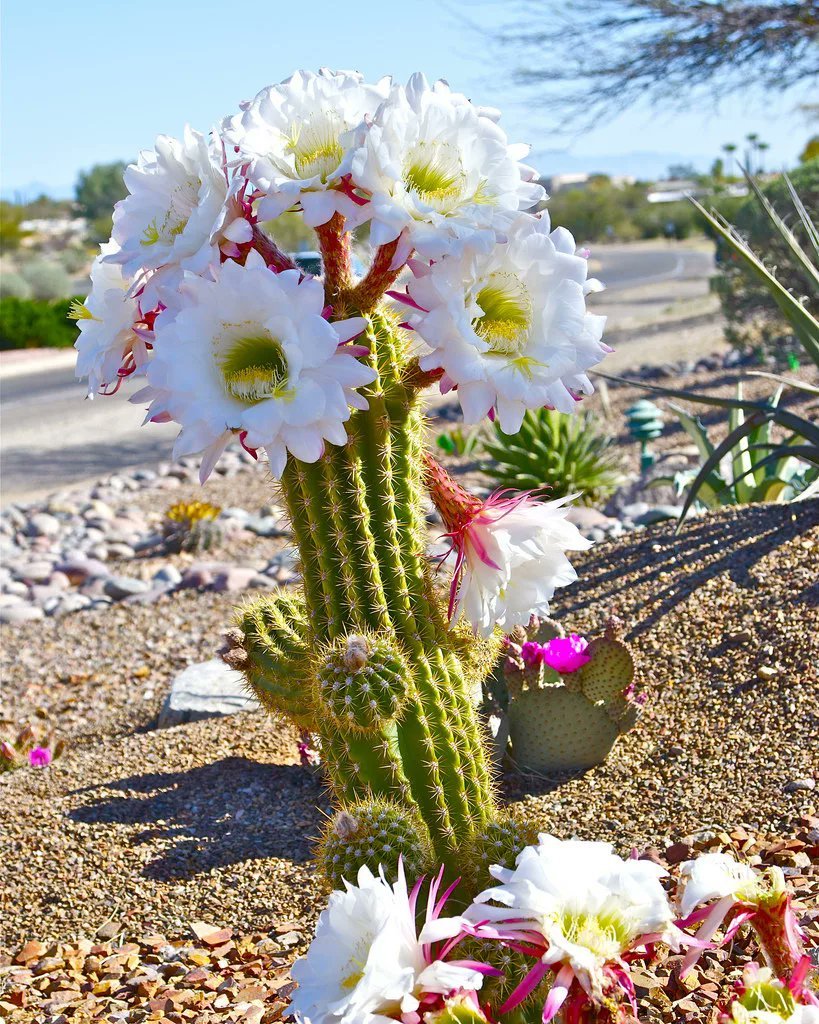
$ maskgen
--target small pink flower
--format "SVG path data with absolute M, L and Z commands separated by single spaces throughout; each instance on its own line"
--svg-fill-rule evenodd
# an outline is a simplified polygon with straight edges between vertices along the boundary
M 34 767 L 46 767 L 52 762 L 52 754 L 49 748 L 37 746 L 30 750 L 28 756 L 29 764 Z
M 575 672 L 590 660 L 590 656 L 585 653 L 588 646 L 588 641 L 577 634 L 571 634 L 567 637 L 556 637 L 549 641 L 542 649 L 542 659 L 544 663 L 560 674 L 569 674 Z
M 535 667 L 543 662 L 543 658 L 544 646 L 535 641 L 525 641 L 521 647 L 521 656 L 524 663 L 527 667 Z

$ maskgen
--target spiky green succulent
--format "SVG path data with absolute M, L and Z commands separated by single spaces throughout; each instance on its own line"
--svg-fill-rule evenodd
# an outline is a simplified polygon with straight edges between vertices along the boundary
M 519 490 L 536 490 L 544 487 L 544 498 L 556 498 L 579 492 L 581 504 L 598 504 L 610 496 L 622 480 L 622 466 L 611 437 L 601 433 L 591 415 L 570 415 L 547 409 L 526 412 L 520 431 L 513 435 L 504 434 L 497 423 L 493 434 L 484 444 L 484 451 L 489 457 L 484 470 L 499 486 Z

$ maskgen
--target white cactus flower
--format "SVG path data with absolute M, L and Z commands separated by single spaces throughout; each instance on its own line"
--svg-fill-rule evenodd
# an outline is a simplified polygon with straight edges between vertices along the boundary
M 780 868 L 772 868 L 770 876 L 764 876 L 749 866 L 724 853 L 708 853 L 683 863 L 680 868 L 680 878 L 682 885 L 682 892 L 679 903 L 681 917 L 687 917 L 699 906 L 730 897 L 731 903 L 744 901 L 753 902 L 762 894 L 771 891 L 766 879 L 771 878 L 777 891 L 784 893 L 786 885 Z
M 472 967 L 435 959 L 431 943 L 440 938 L 459 934 L 462 919 L 430 918 L 430 924 L 418 936 L 415 921 L 415 902 L 417 890 L 409 894 L 402 867 L 393 886 L 363 866 L 358 872 L 357 885 L 346 883 L 346 891 L 335 891 L 319 919 L 315 937 L 306 956 L 296 961 L 291 974 L 299 985 L 289 1009 L 302 1024 L 392 1024 L 404 1014 L 414 1014 L 430 995 L 440 997 L 481 988 L 482 974 Z
M 135 328 L 141 317 L 139 302 L 133 295 L 132 282 L 124 273 L 122 267 L 105 261 L 107 257 L 117 253 L 117 243 L 109 242 L 100 246 L 100 255 L 95 259 L 90 272 L 91 290 L 84 302 L 73 307 L 71 315 L 77 320 L 79 335 L 75 344 L 77 352 L 76 377 L 88 379 L 88 394 L 117 387 L 121 372 L 142 372 L 150 354 L 144 340 L 135 333 Z
M 274 475 L 281 476 L 288 452 L 308 463 L 320 458 L 326 442 L 345 444 L 350 407 L 367 408 L 366 400 L 355 390 L 373 381 L 375 372 L 356 358 L 360 352 L 344 345 L 364 330 L 367 322 L 358 317 L 332 323 L 323 317 L 324 289 L 316 278 L 303 277 L 295 270 L 274 274 L 256 252 L 250 252 L 244 265 L 228 260 L 209 278 L 186 274 L 178 290 L 177 303 L 156 317 L 154 355 L 148 370 L 149 390 L 134 398 L 152 397 L 149 419 L 177 421 L 182 428 L 175 447 L 176 455 L 205 451 L 202 474 L 205 478 L 233 433 L 238 432 L 249 449 L 265 448 Z
M 109 261 L 122 264 L 126 273 L 131 276 L 173 264 L 200 274 L 218 258 L 216 235 L 224 220 L 223 208 L 228 192 L 226 172 L 220 164 L 222 154 L 212 150 L 205 136 L 186 126 L 182 141 L 162 135 L 157 138 L 155 149 L 142 151 L 137 162 L 127 168 L 123 178 L 130 194 L 115 206 L 113 224 L 113 239 L 120 248 L 105 258 Z
M 238 114 L 226 120 L 222 127 L 230 162 L 248 165 L 247 176 L 264 195 L 259 204 L 259 217 L 272 220 L 300 202 L 306 224 L 314 227 L 323 224 L 339 211 L 350 223 L 363 219 L 362 204 L 356 203 L 342 186 L 339 168 L 345 156 L 344 138 L 368 116 L 372 116 L 387 94 L 388 80 L 370 86 L 357 72 L 321 70 L 317 73 L 300 71 L 280 84 L 265 88 Z
M 562 841 L 544 833 L 536 846 L 527 847 L 519 855 L 514 869 L 493 866 L 490 871 L 500 884 L 481 893 L 466 916 L 474 921 L 490 921 L 502 936 L 542 945 L 542 953 L 526 980 L 499 1011 L 503 1013 L 515 1006 L 548 971 L 555 971 L 555 979 L 544 1007 L 543 1020 L 548 1021 L 558 1012 L 572 985 L 579 985 L 592 1001 L 600 1001 L 612 986 L 624 988 L 625 954 L 657 940 L 676 947 L 681 937 L 673 922 L 672 912 L 660 879 L 666 873 L 659 866 L 644 860 L 624 860 L 614 854 L 610 844 L 574 840 Z
M 505 240 L 484 253 L 468 250 L 459 257 L 448 256 L 430 266 L 411 261 L 415 277 L 408 286 L 410 308 L 405 317 L 428 347 L 419 362 L 423 370 L 444 369 L 443 389 L 456 387 L 466 423 L 477 423 L 493 409 L 505 433 L 518 432 L 526 410 L 549 406 L 564 412 L 574 412 L 580 395 L 594 390 L 585 372 L 600 361 L 610 349 L 600 341 L 606 318 L 586 311 L 585 296 L 600 285 L 587 277 L 587 260 L 575 254 L 574 238 L 564 229 L 550 230 L 548 214 L 536 217 L 522 213 L 510 226 Z
M 556 588 L 572 584 L 578 577 L 565 552 L 586 550 L 592 545 L 567 518 L 567 504 L 578 495 L 569 495 L 551 502 L 541 501 L 524 492 L 511 496 L 502 492 L 496 493 L 481 501 L 457 484 L 433 458 L 425 459 L 427 486 L 448 531 L 446 535 L 456 556 L 450 593 L 449 614 L 454 621 L 462 614 L 477 633 L 487 637 L 497 625 L 507 632 L 517 625 L 525 625 L 532 615 L 546 616 Z
M 534 182 L 535 172 L 518 161 L 529 151 L 527 146 L 511 146 L 496 121 L 440 80 L 431 87 L 422 74 L 413 75 L 406 86 L 394 85 L 373 119 L 357 128 L 342 167 L 357 187 L 369 195 L 370 239 L 375 246 L 394 241 L 405 232 L 406 248 L 413 248 L 424 258 L 436 258 L 448 251 L 460 251 L 466 243 L 489 249 L 494 243 L 497 230 L 503 230 L 518 210 L 530 208 L 545 196 L 544 190 Z

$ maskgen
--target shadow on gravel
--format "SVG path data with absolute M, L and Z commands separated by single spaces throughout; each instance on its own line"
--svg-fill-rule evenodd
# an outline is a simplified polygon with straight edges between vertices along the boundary
M 319 834 L 322 814 L 318 807 L 326 806 L 325 789 L 318 776 L 298 765 L 260 764 L 243 757 L 228 757 L 209 765 L 180 772 L 159 772 L 133 776 L 72 792 L 99 796 L 94 802 L 75 809 L 67 815 L 74 821 L 97 826 L 146 826 L 130 838 L 135 846 L 144 845 L 150 852 L 142 870 L 143 877 L 164 881 L 184 879 L 247 860 L 278 858 L 302 863 L 312 858 L 310 838 Z
M 626 548 L 620 543 L 610 552 L 603 548 L 594 548 L 579 571 L 584 585 L 565 595 L 561 602 L 561 614 L 569 614 L 590 607 L 609 607 L 623 618 L 640 620 L 630 635 L 634 637 L 647 633 L 657 621 L 716 576 L 726 572 L 738 586 L 753 589 L 760 583 L 754 574 L 758 563 L 774 549 L 819 527 L 819 498 L 789 505 L 771 505 L 747 506 L 733 514 L 708 514 L 689 521 L 678 536 L 671 525 L 646 530 Z M 819 588 L 812 584 L 800 592 L 791 592 L 790 600 L 813 607 L 819 599 Z M 647 583 L 651 584 L 651 599 L 646 601 Z M 631 582 L 625 590 L 622 582 L 627 575 Z

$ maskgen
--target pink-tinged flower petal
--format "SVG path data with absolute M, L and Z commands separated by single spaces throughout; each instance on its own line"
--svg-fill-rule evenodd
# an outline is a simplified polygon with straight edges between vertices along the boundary
M 466 959 L 455 960 L 449 961 L 452 965 L 466 968 L 487 976 L 499 977 L 503 976 L 503 971 L 488 964 L 474 960 Z
M 52 762 L 52 754 L 49 748 L 45 747 L 37 746 L 29 751 L 28 758 L 29 764 L 34 767 L 46 767 Z
M 387 290 L 386 295 L 395 300 L 411 307 L 421 312 L 427 313 L 428 311 L 417 303 L 406 291 L 402 292 L 394 290 Z
M 498 1011 L 499 1016 L 505 1014 L 525 1000 L 542 980 L 549 971 L 551 966 L 538 961 L 530 970 L 521 982 L 513 991 Z
M 590 656 L 585 653 L 588 646 L 588 640 L 574 633 L 567 637 L 556 637 L 543 646 L 542 657 L 543 662 L 560 674 L 569 674 L 574 672 L 590 661 Z
M 536 641 L 525 641 L 521 647 L 521 657 L 527 667 L 535 667 L 543 662 L 543 657 L 544 647 Z
M 734 905 L 735 898 L 732 893 L 719 900 L 710 908 L 710 912 L 696 935 L 697 944 L 691 946 L 680 967 L 680 977 L 684 978 L 701 957 L 703 949 L 720 927 Z
M 736 914 L 733 918 L 729 926 L 724 933 L 723 944 L 727 944 L 731 942 L 743 924 L 749 921 L 754 915 L 754 911 L 746 911 Z
M 552 986 L 543 1008 L 542 1018 L 543 1024 L 548 1024 L 556 1015 L 567 998 L 570 986 L 574 978 L 574 974 L 571 966 L 565 965 L 559 971 Z

